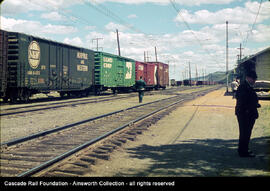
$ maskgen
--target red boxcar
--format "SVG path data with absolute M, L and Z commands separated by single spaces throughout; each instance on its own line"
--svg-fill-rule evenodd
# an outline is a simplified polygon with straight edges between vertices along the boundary
M 140 76 L 142 76 L 143 80 L 146 81 L 147 77 L 146 67 L 146 63 L 142 62 L 140 62 L 136 61 L 135 64 L 135 79 L 136 81 L 140 79 Z
M 169 84 L 169 65 L 161 62 L 148 62 L 148 64 L 155 64 L 157 68 L 156 75 L 157 85 L 156 83 L 156 88 L 161 88 L 165 89 Z
M 135 76 L 135 80 L 139 80 L 141 75 L 143 79 L 146 83 L 146 89 L 150 89 L 155 87 L 157 84 L 156 75 L 155 77 L 156 71 L 157 66 L 155 64 L 140 62 L 136 61 L 135 64 L 135 71 L 136 75 Z

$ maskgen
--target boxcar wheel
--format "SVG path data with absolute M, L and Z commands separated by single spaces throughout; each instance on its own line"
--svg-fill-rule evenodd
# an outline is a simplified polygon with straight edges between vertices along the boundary
M 25 102 L 29 102 L 31 94 L 30 91 L 26 90 L 25 91 L 24 89 L 23 94 L 20 98 L 21 101 Z

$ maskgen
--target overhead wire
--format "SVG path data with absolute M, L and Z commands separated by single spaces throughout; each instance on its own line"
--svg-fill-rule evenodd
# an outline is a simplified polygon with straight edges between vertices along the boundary
M 250 29 L 247 33 L 247 35 L 244 41 L 243 42 L 243 46 L 246 46 L 247 45 L 248 37 L 249 39 L 249 34 L 252 33 L 253 29 L 254 30 L 255 23 L 256 24 L 259 13 L 261 8 L 262 2 L 262 0 L 260 0 L 260 2 L 258 10 L 254 21 L 252 25 L 251 30 Z
M 91 25 L 95 24 L 90 21 L 90 20 L 82 18 L 77 15 L 72 14 L 72 13 L 67 11 L 62 8 L 63 9 L 57 8 L 58 9 L 52 8 L 51 7 L 44 5 L 46 4 L 40 5 L 42 4 L 37 3 L 37 1 L 29 0 L 27 1 L 31 3 L 31 4 L 36 5 L 42 8 L 44 8 L 48 10 L 56 12 L 61 14 L 70 19 L 67 21 L 70 21 L 77 24 L 78 22 L 78 20 L 86 24 L 91 24 Z
M 204 48 L 202 43 L 201 41 L 193 31 L 189 24 L 187 23 L 182 15 L 180 10 L 178 9 L 176 5 L 175 0 L 170 0 L 170 2 L 172 6 L 179 16 L 180 16 L 186 27 L 187 28 L 188 28 L 191 33 L 194 37 L 201 47 L 210 57 L 211 58 L 217 63 L 220 68 L 222 68 L 224 67 L 220 65 L 216 58 L 212 56 L 208 49 L 206 49 Z
M 152 42 L 151 44 L 151 46 L 153 42 L 156 43 L 157 41 L 149 37 L 150 35 L 137 28 L 131 24 L 122 19 L 122 18 L 105 6 L 99 3 L 95 0 L 91 0 L 91 1 L 84 0 L 84 1 L 87 6 L 92 8 L 104 15 L 106 16 L 127 28 L 135 32 L 143 34 L 144 36 L 147 40 Z

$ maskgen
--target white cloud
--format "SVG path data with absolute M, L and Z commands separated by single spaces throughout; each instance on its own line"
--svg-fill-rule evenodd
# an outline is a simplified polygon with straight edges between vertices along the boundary
M 259 3 L 257 2 L 246 2 L 244 7 L 227 8 L 215 12 L 211 12 L 207 10 L 199 10 L 192 14 L 190 11 L 184 9 L 180 10 L 180 12 L 175 19 L 176 22 L 184 22 L 184 21 L 191 24 L 212 24 L 225 23 L 226 19 L 229 23 L 248 24 L 252 24 L 254 21 L 258 11 L 259 7 Z M 260 13 L 257 18 L 257 23 L 259 23 L 265 20 L 270 18 L 269 10 L 266 8 L 270 6 L 270 2 L 263 2 L 261 8 Z
M 62 25 L 54 25 L 50 24 L 44 25 L 37 21 L 21 20 L 22 19 L 15 20 L 17 19 L 1 17 L 2 25 L 3 29 L 6 30 L 10 31 L 21 32 L 33 35 L 37 35 L 40 36 L 40 35 L 44 36 L 44 34 L 68 34 L 72 33 L 77 32 L 77 29 L 75 27 Z
M 157 4 L 166 5 L 170 4 L 170 1 L 166 0 L 89 0 L 90 2 L 95 3 L 113 2 L 119 3 L 130 4 L 139 4 L 152 3 Z M 187 0 L 175 0 L 174 2 L 181 5 L 190 5 L 188 6 L 196 5 L 196 6 L 204 4 L 227 4 L 232 2 L 236 0 Z
M 123 25 L 119 24 L 118 24 L 111 22 L 109 23 L 105 26 L 105 28 L 106 30 L 111 31 L 116 31 L 117 28 L 119 31 L 124 31 L 128 29 L 129 28 Z
M 137 15 L 135 14 L 131 14 L 127 16 L 129 17 L 128 18 L 132 19 L 137 18 Z
M 53 11 L 55 12 L 45 13 L 41 14 L 41 18 L 42 18 L 55 21 L 59 21 L 66 20 L 66 18 L 58 13 L 59 12 Z
M 86 28 L 84 29 L 89 30 L 95 30 L 96 28 L 96 26 L 89 25 L 84 27 Z
M 67 44 L 69 44 L 77 46 L 83 46 L 83 44 L 82 40 L 78 37 L 75 37 L 71 39 L 67 38 L 65 38 L 63 42 Z
M 270 42 L 270 26 L 268 25 L 264 25 L 260 24 L 262 25 L 258 25 L 256 29 L 251 32 L 250 37 L 251 35 L 251 40 L 253 40 L 255 42 Z
M 58 1 L 52 0 L 22 0 L 4 0 L 4 1 L 2 4 L 2 10 L 4 15 L 12 15 L 20 13 L 25 13 L 31 11 L 44 11 L 48 10 L 52 11 L 53 10 L 55 11 L 59 9 L 59 8 L 63 9 L 63 8 L 71 6 L 75 4 L 81 4 L 84 2 L 81 0 L 75 0 L 77 1 L 71 0 L 56 0 Z

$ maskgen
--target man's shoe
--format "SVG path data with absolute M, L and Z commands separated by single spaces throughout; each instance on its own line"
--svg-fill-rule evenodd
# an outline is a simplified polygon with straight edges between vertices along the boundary
M 249 153 L 239 153 L 239 156 L 242 157 L 251 157 L 251 158 L 256 156 L 251 152 L 247 152 Z

